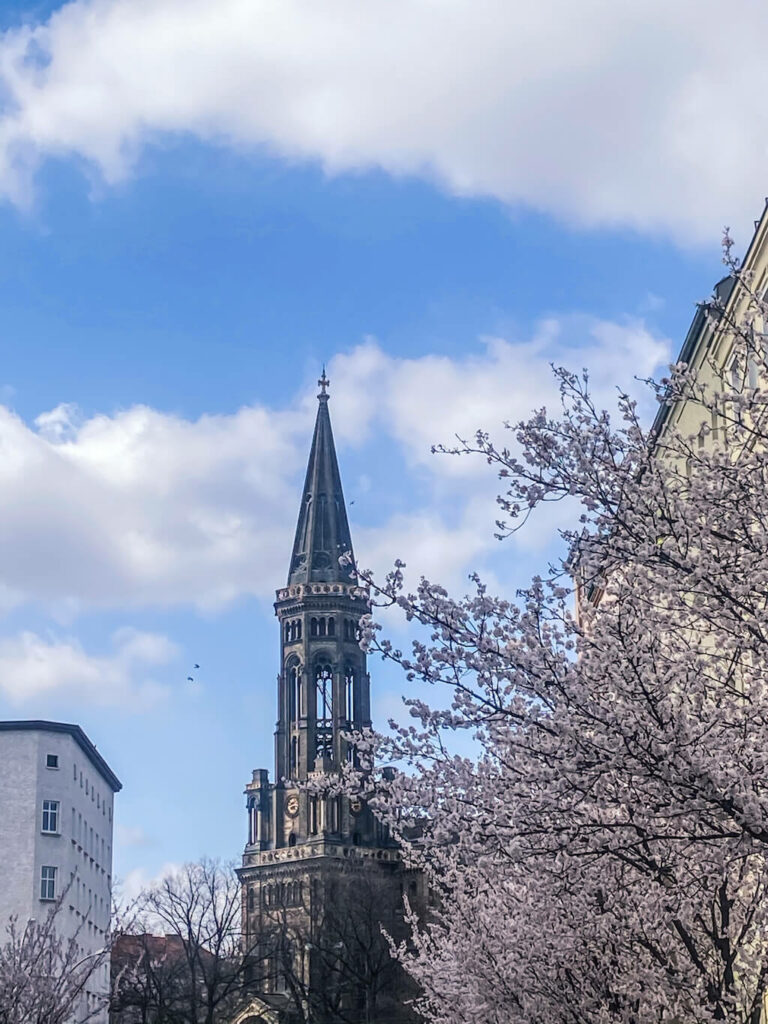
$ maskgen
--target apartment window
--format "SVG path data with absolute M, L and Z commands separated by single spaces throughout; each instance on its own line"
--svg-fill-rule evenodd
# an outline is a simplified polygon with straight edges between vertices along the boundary
M 40 900 L 56 900 L 56 880 L 57 868 L 53 866 L 42 866 L 41 873 Z
M 59 802 L 51 800 L 44 800 L 42 807 L 42 832 L 56 834 L 59 830 Z
M 46 755 L 46 767 L 50 769 L 59 769 L 59 762 L 58 755 L 50 753 Z

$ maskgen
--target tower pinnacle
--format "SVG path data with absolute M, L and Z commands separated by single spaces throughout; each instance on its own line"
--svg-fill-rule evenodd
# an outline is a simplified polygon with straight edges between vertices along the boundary
M 341 566 L 338 561 L 342 555 L 353 550 L 328 407 L 329 397 L 327 393 L 329 382 L 324 368 L 318 383 L 321 389 L 318 395 L 319 403 L 288 576 L 288 584 L 319 582 L 353 582 L 352 566 Z

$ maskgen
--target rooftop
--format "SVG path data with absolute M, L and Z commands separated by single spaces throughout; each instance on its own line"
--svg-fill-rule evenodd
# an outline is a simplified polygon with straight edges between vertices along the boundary
M 122 784 L 80 726 L 72 724 L 39 720 L 21 720 L 17 721 L 0 721 L 0 732 L 28 731 L 70 734 L 92 764 L 108 783 L 116 794 L 122 789 Z

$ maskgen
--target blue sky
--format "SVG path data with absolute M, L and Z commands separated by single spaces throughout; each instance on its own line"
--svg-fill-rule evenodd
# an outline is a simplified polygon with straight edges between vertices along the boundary
M 460 590 L 473 567 L 510 591 L 546 563 L 559 521 L 553 516 L 503 546 L 492 540 L 495 483 L 481 466 L 431 457 L 428 445 L 483 426 L 493 430 L 551 398 L 548 361 L 590 366 L 602 397 L 665 364 L 680 344 L 694 309 L 720 275 L 719 228 L 730 222 L 743 248 L 765 192 L 763 113 L 728 101 L 746 85 L 718 60 L 708 29 L 650 2 L 642 25 L 613 5 L 590 3 L 604 17 L 569 26 L 571 6 L 549 0 L 546 19 L 515 3 L 403 0 L 389 5 L 221 0 L 216 6 L 191 0 L 76 0 L 72 4 L 5 3 L 0 19 L 0 495 L 0 717 L 49 717 L 81 723 L 125 783 L 117 810 L 116 871 L 133 885 L 171 864 L 206 854 L 237 858 L 245 841 L 242 787 L 253 767 L 271 766 L 278 636 L 270 604 L 286 573 L 321 364 L 329 364 L 334 425 L 358 557 L 381 571 L 396 557 Z M 375 709 L 382 724 L 406 686 L 396 672 L 373 664 Z M 763 30 L 730 41 L 749 47 Z M 713 148 L 712 124 L 726 141 Z

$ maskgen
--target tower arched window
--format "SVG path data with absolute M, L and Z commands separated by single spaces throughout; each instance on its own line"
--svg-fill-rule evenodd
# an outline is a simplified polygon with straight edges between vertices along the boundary
M 296 639 L 301 641 L 302 635 L 302 622 L 300 618 L 296 623 Z
M 248 814 L 248 821 L 249 843 L 252 844 L 256 842 L 257 838 L 257 804 L 254 798 L 250 797 L 248 800 L 247 806 Z
M 291 639 L 291 624 L 288 622 L 286 622 L 285 627 L 285 643 L 289 643 Z
M 324 616 L 319 619 L 319 636 L 326 636 L 326 620 Z
M 321 663 L 316 666 L 315 677 L 315 691 L 316 753 L 318 757 L 333 758 L 333 676 L 331 664 Z
M 355 700 L 355 675 L 353 666 L 347 665 L 345 668 L 345 708 L 346 718 L 349 723 L 353 723 L 356 715 Z
M 291 739 L 290 770 L 291 777 L 296 777 L 298 766 L 298 738 L 294 735 Z
M 310 621 L 310 636 L 314 637 L 318 636 L 318 620 L 316 617 L 312 617 Z
M 329 616 L 328 621 L 327 633 L 329 637 L 335 636 L 335 619 Z
M 294 661 L 288 666 L 289 713 L 289 720 L 293 723 L 298 723 L 301 713 L 301 672 L 299 663 Z
M 310 834 L 317 834 L 318 830 L 318 805 L 317 796 L 313 794 L 310 796 L 309 805 L 309 818 Z

